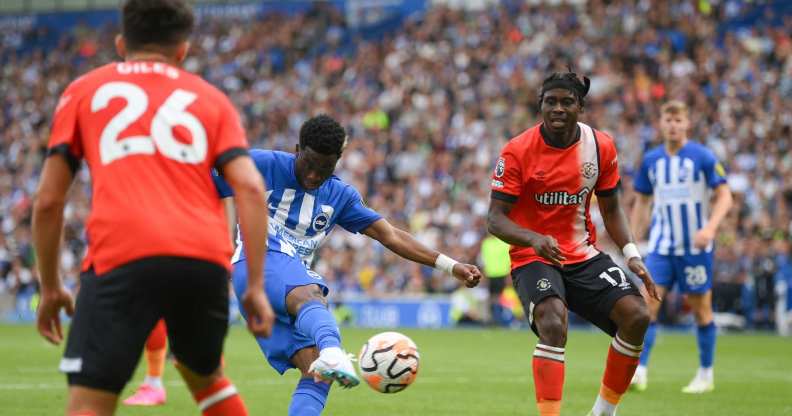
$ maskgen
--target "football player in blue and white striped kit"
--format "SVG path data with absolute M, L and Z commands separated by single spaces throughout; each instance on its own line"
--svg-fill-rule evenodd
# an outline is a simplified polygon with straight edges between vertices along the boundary
M 694 379 L 681 390 L 685 393 L 704 393 L 714 390 L 713 367 L 716 333 L 712 308 L 712 282 L 713 242 L 717 229 L 732 207 L 732 195 L 726 181 L 725 171 L 712 152 L 702 144 L 688 140 L 687 134 L 690 126 L 688 107 L 682 102 L 674 100 L 666 103 L 661 107 L 659 128 L 665 144 L 646 152 L 634 182 L 634 187 L 638 194 L 631 219 L 636 237 L 645 235 L 650 209 L 651 217 L 646 264 L 655 280 L 661 297 L 675 285 L 685 294 L 695 316 L 700 365 Z M 656 335 L 656 322 L 660 302 L 648 298 L 652 321 L 646 334 L 639 366 L 632 381 L 632 387 L 641 392 L 647 388 L 647 366 Z
M 331 117 L 320 115 L 310 119 L 302 125 L 296 154 L 265 150 L 253 150 L 249 153 L 265 181 L 269 206 L 269 233 L 264 285 L 276 316 L 271 338 L 257 338 L 260 347 L 272 367 L 282 374 L 290 368 L 298 368 L 303 374 L 293 394 L 288 414 L 292 416 L 314 416 L 322 413 L 332 380 L 346 388 L 359 384 L 359 379 L 347 354 L 342 350 L 338 326 L 327 306 L 328 287 L 321 276 L 309 268 L 318 248 L 336 224 L 353 233 L 361 233 L 376 240 L 401 257 L 444 271 L 471 287 L 478 285 L 481 274 L 476 266 L 460 263 L 420 243 L 408 233 L 394 227 L 385 219 L 364 204 L 358 191 L 332 174 L 348 140 L 345 129 Z M 235 292 L 239 295 L 246 291 L 246 270 L 242 237 L 238 235 L 232 275 Z M 215 182 L 221 197 L 231 197 L 232 191 L 221 177 L 215 176 Z

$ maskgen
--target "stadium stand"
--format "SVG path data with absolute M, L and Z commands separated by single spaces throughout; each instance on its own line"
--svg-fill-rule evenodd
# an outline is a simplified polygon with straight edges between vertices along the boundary
M 536 122 L 537 90 L 544 73 L 570 67 L 593 78 L 586 121 L 613 134 L 620 152 L 627 204 L 632 200 L 630 176 L 644 149 L 659 142 L 652 119 L 663 99 L 680 98 L 690 103 L 694 121 L 692 136 L 713 148 L 729 170 L 729 183 L 736 195 L 736 206 L 717 238 L 715 303 L 725 323 L 741 327 L 773 327 L 778 316 L 785 316 L 786 288 L 792 286 L 792 37 L 792 16 L 783 0 L 760 5 L 749 1 L 649 2 L 648 1 L 590 1 L 586 6 L 536 2 L 508 2 L 479 12 L 435 6 L 383 34 L 368 37 L 350 28 L 345 16 L 326 3 L 297 14 L 267 13 L 241 26 L 234 19 L 204 18 L 185 66 L 227 91 L 242 112 L 253 146 L 292 151 L 301 121 L 322 111 L 342 120 L 352 134 L 338 173 L 362 191 L 368 204 L 430 244 L 460 260 L 476 261 L 480 241 L 484 236 L 490 171 L 504 141 Z M 35 291 L 35 271 L 30 239 L 30 207 L 57 97 L 70 79 L 114 58 L 112 40 L 117 28 L 112 25 L 79 27 L 58 35 L 42 27 L 0 27 L 0 200 L 0 290 L 28 300 Z M 372 296 L 446 294 L 456 290 L 456 282 L 415 264 L 396 260 L 396 256 L 358 236 L 337 232 L 323 249 L 316 270 L 328 278 L 335 294 Z M 73 284 L 84 245 L 82 222 L 90 205 L 87 169 L 83 169 L 75 182 L 68 207 L 62 272 Z M 664 321 L 675 324 L 681 299 L 670 299 Z

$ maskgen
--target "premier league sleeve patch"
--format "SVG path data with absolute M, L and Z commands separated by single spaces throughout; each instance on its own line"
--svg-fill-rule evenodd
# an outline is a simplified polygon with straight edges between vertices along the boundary
M 495 177 L 499 178 L 503 177 L 503 176 L 505 172 L 505 159 L 501 157 L 500 157 L 497 162 L 495 172 Z

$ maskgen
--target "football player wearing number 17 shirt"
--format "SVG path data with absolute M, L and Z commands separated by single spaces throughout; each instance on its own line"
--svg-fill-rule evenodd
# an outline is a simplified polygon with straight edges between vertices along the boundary
M 147 337 L 158 321 L 164 318 L 177 366 L 204 415 L 247 415 L 247 411 L 233 384 L 223 376 L 220 361 L 228 323 L 228 279 L 232 249 L 222 203 L 217 198 L 211 175 L 213 167 L 222 172 L 235 192 L 241 227 L 248 238 L 246 243 L 249 289 L 241 297 L 251 332 L 262 337 L 270 335 L 274 314 L 262 287 L 267 218 L 257 214 L 267 209 L 264 183 L 247 152 L 247 142 L 237 114 L 227 97 L 202 79 L 179 68 L 189 48 L 188 37 L 194 25 L 193 13 L 184 0 L 126 0 L 122 10 L 122 34 L 116 38 L 116 49 L 125 62 L 111 63 L 92 71 L 68 85 L 56 107 L 49 145 L 49 156 L 45 162 L 33 211 L 33 231 L 41 282 L 41 298 L 37 322 L 39 333 L 55 345 L 63 341 L 58 312 L 63 308 L 74 315 L 60 369 L 67 374 L 69 389 L 67 415 L 113 415 L 119 394 L 132 375 Z M 82 158 L 86 161 L 92 178 L 92 207 L 87 224 L 88 249 L 82 265 L 81 288 L 74 308 L 69 294 L 63 287 L 57 269 L 66 194 Z
M 623 252 L 630 269 L 642 279 L 651 295 L 656 296 L 655 287 L 634 243 L 619 198 L 619 177 L 615 145 L 609 135 L 577 121 L 590 85 L 587 77 L 581 81 L 575 73 L 554 73 L 543 82 L 539 100 L 543 121 L 509 141 L 503 150 L 492 177 L 492 195 L 488 221 L 489 232 L 512 245 L 511 256 L 513 282 L 526 311 L 532 328 L 540 339 L 533 353 L 533 370 L 537 404 L 541 416 L 559 416 L 562 397 L 568 308 L 585 318 L 613 337 L 599 394 L 590 415 L 612 416 L 635 371 L 649 319 L 646 303 L 638 290 L 626 277 L 624 271 L 596 247 L 596 233 L 588 210 L 594 193 L 608 233 Z

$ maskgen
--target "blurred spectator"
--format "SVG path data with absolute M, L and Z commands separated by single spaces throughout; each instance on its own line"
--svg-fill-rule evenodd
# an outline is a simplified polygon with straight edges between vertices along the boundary
M 478 287 L 470 289 L 463 286 L 457 289 L 451 293 L 451 298 L 450 319 L 455 325 L 464 326 L 476 326 L 485 324 L 488 320 L 488 294 L 485 288 Z
M 501 304 L 500 299 L 507 283 L 511 283 L 510 272 L 511 274 L 511 263 L 509 253 L 510 246 L 496 237 L 488 234 L 486 238 L 482 241 L 480 251 L 480 260 L 483 267 L 483 273 L 487 280 L 489 296 L 490 315 L 490 319 L 493 324 L 500 325 L 508 325 L 512 313 L 506 314 L 506 311 Z
M 779 268 L 778 261 L 770 236 L 766 236 L 762 238 L 756 254 L 753 258 L 750 267 L 753 283 L 755 304 L 753 315 L 749 319 L 755 328 L 773 328 L 775 319 L 775 278 Z
M 731 20 L 746 16 L 761 3 L 735 0 L 713 2 L 651 2 L 647 0 L 591 1 L 572 4 L 506 1 L 500 7 L 469 12 L 436 6 L 376 41 L 362 40 L 348 28 L 342 14 L 324 2 L 308 12 L 289 15 L 271 14 L 245 22 L 207 19 L 201 22 L 184 68 L 197 73 L 227 92 L 240 110 L 253 146 L 293 151 L 301 121 L 322 111 L 340 119 L 350 132 L 350 143 L 338 167 L 338 175 L 358 187 L 369 205 L 424 242 L 463 261 L 473 262 L 485 233 L 484 219 L 489 201 L 489 177 L 499 150 L 507 140 L 536 122 L 537 89 L 545 74 L 570 67 L 593 78 L 584 121 L 615 135 L 626 184 L 643 150 L 658 141 L 654 120 L 659 104 L 671 98 L 686 100 L 693 113 L 692 137 L 712 147 L 727 167 L 737 206 L 721 233 L 731 241 L 719 249 L 715 272 L 723 284 L 736 284 L 759 263 L 736 246 L 757 228 L 783 239 L 792 232 L 792 28 L 792 17 L 784 16 L 779 27 L 758 20 L 744 29 L 722 31 Z M 40 49 L 50 34 L 36 27 L 27 32 L 0 30 L 0 186 L 0 271 L 4 271 L 0 290 L 7 290 L 11 259 L 22 256 L 22 266 L 32 269 L 29 226 L 30 204 L 45 151 L 51 117 L 58 97 L 70 79 L 115 59 L 112 43 L 116 27 L 82 27 L 58 39 L 56 48 Z M 335 293 L 365 293 L 378 296 L 398 294 L 450 293 L 458 287 L 455 281 L 432 270 L 397 260 L 381 247 L 357 236 L 336 232 L 321 251 L 317 270 L 328 278 Z M 61 269 L 68 282 L 75 282 L 82 254 L 83 224 L 90 206 L 89 174 L 83 168 L 76 177 L 66 210 L 66 238 Z M 625 204 L 631 204 L 630 187 L 625 187 Z

